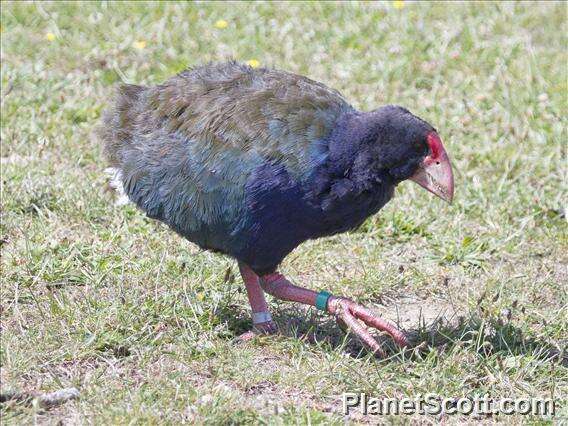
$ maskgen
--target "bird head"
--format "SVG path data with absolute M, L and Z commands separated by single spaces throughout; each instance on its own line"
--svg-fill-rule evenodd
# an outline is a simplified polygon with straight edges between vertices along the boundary
M 440 138 L 436 131 L 431 131 L 426 138 L 426 142 L 429 148 L 429 154 L 423 158 L 416 171 L 409 179 L 415 182 L 427 190 L 449 203 L 453 200 L 454 189 L 453 174 L 450 160 L 443 146 Z
M 409 179 L 449 203 L 452 202 L 454 190 L 453 175 L 451 164 L 440 137 L 435 129 L 428 123 L 414 115 L 404 108 L 396 106 L 386 106 L 374 111 L 376 127 L 374 146 L 377 151 L 377 157 L 396 183 Z

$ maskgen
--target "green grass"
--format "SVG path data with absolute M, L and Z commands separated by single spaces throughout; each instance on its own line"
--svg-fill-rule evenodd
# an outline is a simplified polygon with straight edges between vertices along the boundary
M 5 403 L 0 414 L 6 423 L 159 423 L 199 422 L 342 423 L 341 393 L 365 391 L 375 396 L 402 397 L 432 392 L 444 396 L 555 397 L 558 419 L 568 416 L 568 295 L 568 237 L 566 216 L 567 36 L 566 3 L 408 3 L 400 10 L 387 3 L 288 3 L 128 4 L 90 3 L 3 3 L 1 15 L 2 106 L 1 139 L 2 194 L 1 390 L 50 391 L 75 385 L 82 398 L 50 410 Z M 456 176 L 456 200 L 450 207 L 409 182 L 400 186 L 395 200 L 355 232 L 301 245 L 280 268 L 299 284 L 355 298 L 412 330 L 424 349 L 403 355 L 391 347 L 389 360 L 371 359 L 353 339 L 345 338 L 330 318 L 305 308 L 272 300 L 270 305 L 283 333 L 240 345 L 233 339 L 251 326 L 246 299 L 234 260 L 201 251 L 130 206 L 116 207 L 104 175 L 105 161 L 93 132 L 117 82 L 156 84 L 188 66 L 231 57 L 308 75 L 341 91 L 356 107 L 368 110 L 387 103 L 402 104 L 437 127 L 451 156 Z M 434 417 L 372 418 L 353 413 L 351 421 L 434 422 Z M 531 417 L 481 418 L 521 423 Z M 450 415 L 444 420 L 455 424 L 467 419 Z M 229 22 L 225 30 L 214 27 L 219 18 Z

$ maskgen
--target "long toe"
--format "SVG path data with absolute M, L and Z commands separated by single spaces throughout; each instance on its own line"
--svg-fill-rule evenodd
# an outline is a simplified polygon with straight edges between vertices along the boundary
M 404 347 L 408 346 L 409 344 L 407 335 L 394 324 L 390 321 L 380 317 L 371 312 L 367 309 L 351 301 L 352 305 L 352 309 L 354 316 L 362 321 L 366 324 L 378 330 L 388 333 L 399 346 Z
M 398 345 L 402 347 L 408 346 L 408 340 L 405 333 L 399 329 L 395 324 L 387 320 L 377 316 L 362 306 L 348 299 L 336 299 L 335 306 L 333 310 L 339 324 L 347 327 L 353 333 L 377 355 L 383 357 L 386 355 L 375 338 L 369 332 L 363 324 L 389 334 Z

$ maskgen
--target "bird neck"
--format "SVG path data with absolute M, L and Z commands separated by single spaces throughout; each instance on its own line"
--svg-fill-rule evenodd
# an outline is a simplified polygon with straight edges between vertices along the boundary
M 347 178 L 351 180 L 358 186 L 367 187 L 378 182 L 385 184 L 393 184 L 388 170 L 384 169 L 378 157 L 377 146 L 375 142 L 377 138 L 377 133 L 380 129 L 376 114 L 372 112 L 361 112 L 352 110 L 344 113 L 339 119 L 328 141 L 328 148 L 327 167 L 331 175 L 338 178 Z
M 323 210 L 341 212 L 337 217 L 344 221 L 347 215 L 353 215 L 352 209 L 360 209 L 364 206 L 362 214 L 371 214 L 387 202 L 393 194 L 395 185 L 388 171 L 382 167 L 376 158 L 376 153 L 373 149 L 373 132 L 377 129 L 373 125 L 373 117 L 369 117 L 368 113 L 362 113 L 355 111 L 350 111 L 343 114 L 338 120 L 334 130 L 327 141 L 327 156 L 315 170 L 310 179 L 310 189 L 314 202 L 322 206 Z

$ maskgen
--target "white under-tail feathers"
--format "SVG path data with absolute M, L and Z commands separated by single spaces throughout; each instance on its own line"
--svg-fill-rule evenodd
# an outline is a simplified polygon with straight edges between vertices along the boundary
M 122 173 L 120 169 L 114 168 L 106 168 L 105 172 L 109 178 L 109 184 L 117 193 L 117 198 L 114 205 L 120 206 L 128 204 L 130 201 L 124 190 L 122 179 Z

